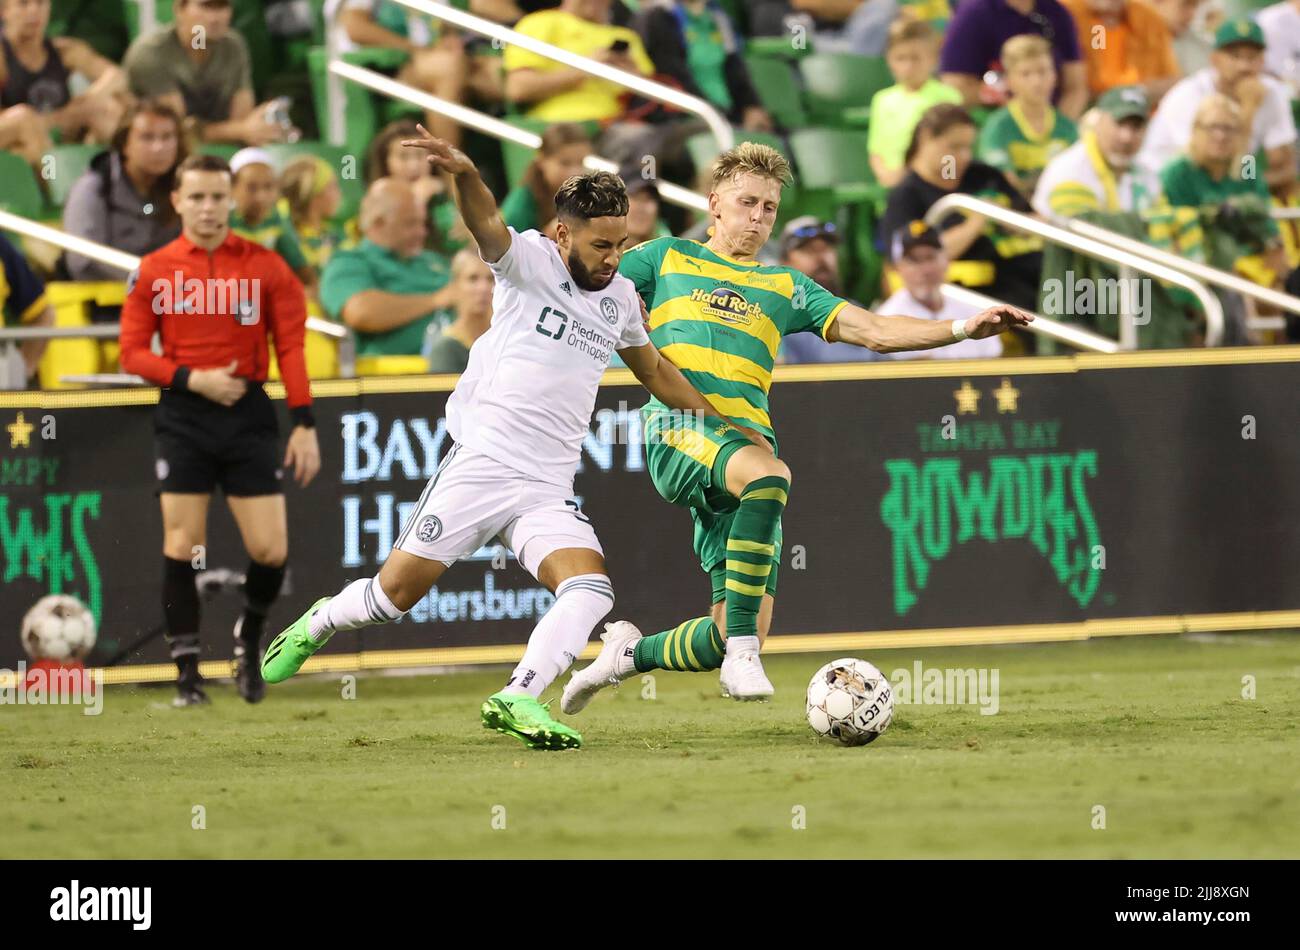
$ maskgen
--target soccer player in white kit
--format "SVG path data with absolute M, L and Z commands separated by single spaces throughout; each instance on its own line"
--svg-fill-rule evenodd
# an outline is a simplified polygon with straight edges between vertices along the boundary
M 573 480 L 602 374 L 615 350 L 649 392 L 674 409 L 713 415 L 711 406 L 648 340 L 640 296 L 617 268 L 627 241 L 627 193 L 619 176 L 603 172 L 568 178 L 554 197 L 559 221 L 555 242 L 532 230 L 520 234 L 503 223 L 492 195 L 465 154 L 422 130 L 424 137 L 403 144 L 427 150 L 431 165 L 452 175 L 454 199 L 496 281 L 491 328 L 471 348 L 468 365 L 447 403 L 447 426 L 454 443 L 426 488 L 377 576 L 354 581 L 334 596 L 321 598 L 268 646 L 261 670 L 268 684 L 291 677 L 335 632 L 395 621 L 419 601 L 448 567 L 497 537 L 514 553 L 522 566 L 555 594 L 555 603 L 532 631 L 525 654 L 504 689 L 485 700 L 481 710 L 484 726 L 516 737 L 535 749 L 579 748 L 583 739 L 574 729 L 553 719 L 538 698 L 580 655 L 594 627 L 613 607 L 614 595 L 594 529 L 574 499 Z M 758 445 L 768 446 L 758 433 L 737 426 Z

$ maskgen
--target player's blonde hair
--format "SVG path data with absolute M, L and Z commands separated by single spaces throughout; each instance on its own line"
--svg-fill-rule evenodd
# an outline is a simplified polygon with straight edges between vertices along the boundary
M 778 181 L 782 185 L 789 185 L 793 180 L 791 167 L 787 159 L 770 146 L 752 142 L 742 142 L 718 156 L 712 167 L 711 189 L 716 190 L 722 183 L 731 181 L 741 175 L 754 174 Z
M 1052 46 L 1043 36 L 1036 34 L 1021 34 L 1012 37 L 1003 44 L 1000 53 L 1000 61 L 1004 72 L 1028 62 L 1042 58 L 1052 59 Z

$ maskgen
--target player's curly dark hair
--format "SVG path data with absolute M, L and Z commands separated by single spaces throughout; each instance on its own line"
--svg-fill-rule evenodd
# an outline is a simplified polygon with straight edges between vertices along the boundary
M 627 215 L 629 206 L 625 183 L 617 174 L 602 171 L 570 177 L 561 186 L 555 195 L 556 216 L 565 221 L 585 220 L 602 217 L 622 217 Z

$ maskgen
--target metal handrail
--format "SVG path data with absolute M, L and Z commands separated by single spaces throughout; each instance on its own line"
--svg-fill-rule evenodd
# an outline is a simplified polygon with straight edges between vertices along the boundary
M 1157 263 L 1174 268 L 1207 284 L 1220 287 L 1300 315 L 1300 298 L 1255 283 L 1232 273 L 1181 257 L 1172 253 L 1143 243 L 1090 223 L 1070 219 L 1064 226 L 1078 234 L 1101 241 L 1117 248 L 1141 255 Z
M 535 150 L 541 146 L 541 136 L 465 106 L 445 100 L 372 70 L 338 60 L 330 62 L 329 69 L 333 74 L 366 87 L 377 93 L 437 112 L 487 135 Z M 656 181 L 656 186 L 663 200 L 692 210 L 707 211 L 708 199 L 701 194 L 671 183 Z M 595 156 L 588 156 L 584 161 L 585 166 L 594 170 L 619 172 L 618 166 L 609 160 Z
M 1035 320 L 1026 327 L 1031 332 L 1056 340 L 1078 349 L 1102 353 L 1116 353 L 1121 350 L 1118 342 L 1085 329 L 1034 313 Z M 1004 302 L 959 285 L 943 284 L 942 289 L 944 297 L 982 309 L 998 306 L 1006 306 Z
M 0 210 L 0 230 L 9 230 L 95 260 L 129 274 L 140 266 L 140 257 L 76 236 L 5 211 Z M 95 326 L 54 328 L 48 327 L 15 328 L 0 332 L 0 340 L 63 337 L 117 337 L 119 324 L 104 323 Z M 306 323 L 308 329 L 336 339 L 345 339 L 348 335 L 347 329 L 339 324 L 309 316 Z
M 158 24 L 156 5 L 156 0 L 133 0 L 138 9 L 137 20 L 138 35 L 144 35 L 154 30 Z
M 1275 219 L 1286 220 L 1300 219 L 1300 206 L 1296 207 L 1272 207 L 1269 215 Z
M 425 0 L 396 0 L 401 4 L 417 11 L 498 41 L 504 45 L 513 45 L 634 91 L 655 101 L 675 107 L 698 116 L 707 123 L 724 151 L 734 146 L 734 131 L 723 115 L 709 102 L 670 86 L 607 65 L 520 33 L 512 29 L 450 6 Z
M 1097 259 L 1124 266 L 1187 290 L 1197 298 L 1206 315 L 1206 346 L 1217 346 L 1223 341 L 1224 317 L 1222 305 L 1216 296 L 1200 282 L 1173 268 L 1154 262 L 1148 258 L 1072 232 L 1056 225 L 1046 223 L 1035 218 L 965 194 L 951 193 L 942 197 L 932 205 L 925 215 L 926 222 L 936 227 L 950 211 L 964 210 L 981 215 L 1010 229 L 1038 236 L 1048 241 Z M 1135 328 L 1131 315 L 1120 314 L 1121 348 L 1132 348 L 1135 343 Z

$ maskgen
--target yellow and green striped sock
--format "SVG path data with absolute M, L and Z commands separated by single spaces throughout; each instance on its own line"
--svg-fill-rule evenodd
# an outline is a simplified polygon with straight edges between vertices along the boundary
M 729 637 L 757 636 L 757 618 L 775 554 L 775 537 L 788 497 L 789 481 L 778 476 L 769 476 L 753 480 L 741 494 L 739 507 L 734 517 L 727 543 L 725 592 L 726 600 L 726 624 Z
M 674 628 L 640 639 L 635 646 L 634 662 L 637 672 L 643 672 L 656 669 L 684 671 L 704 671 L 720 668 L 725 650 L 725 642 L 711 617 L 707 616 L 686 621 Z

